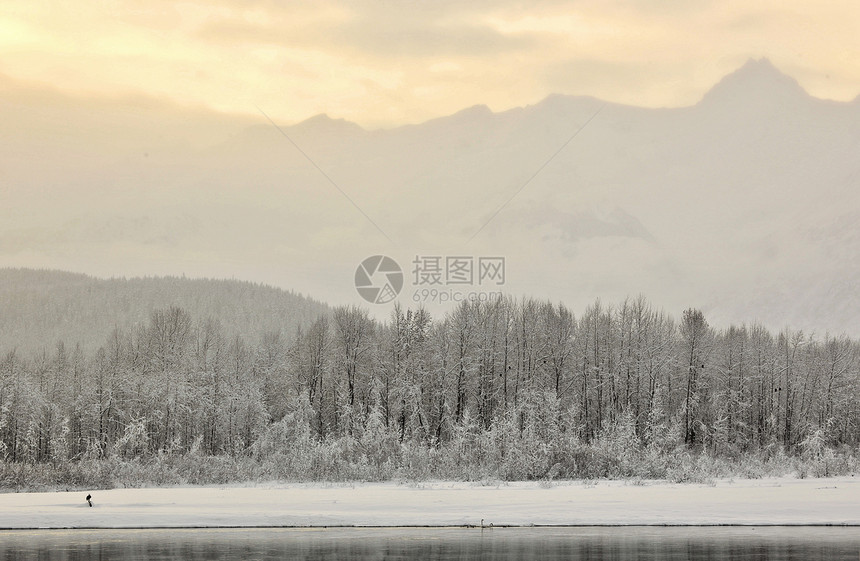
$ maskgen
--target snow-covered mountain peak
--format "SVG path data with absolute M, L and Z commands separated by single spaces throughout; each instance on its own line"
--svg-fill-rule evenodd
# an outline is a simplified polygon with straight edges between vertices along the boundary
M 781 72 L 767 58 L 750 59 L 739 69 L 726 76 L 703 97 L 702 104 L 719 105 L 724 104 L 733 106 L 737 104 L 772 105 L 777 104 L 781 105 L 789 101 L 801 101 L 809 98 L 808 94 L 798 83 L 795 79 Z
M 330 117 L 328 114 L 322 113 L 309 118 L 290 127 L 292 130 L 300 130 L 304 132 L 317 132 L 321 133 L 342 132 L 360 132 L 365 131 L 360 125 L 342 118 L 335 119 Z

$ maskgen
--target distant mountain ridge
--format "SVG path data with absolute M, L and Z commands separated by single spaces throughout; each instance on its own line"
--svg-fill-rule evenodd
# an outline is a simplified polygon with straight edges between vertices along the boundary
M 117 279 L 99 279 L 87 275 L 60 271 L 21 269 L 0 269 L 0 354 L 14 349 L 26 353 L 47 349 L 51 351 L 60 340 L 70 349 L 79 344 L 89 353 L 104 344 L 115 328 L 128 331 L 136 325 L 147 325 L 153 311 L 177 305 L 187 311 L 195 321 L 218 320 L 228 335 L 239 335 L 252 339 L 270 332 L 280 332 L 284 337 L 292 338 L 299 327 L 310 325 L 319 315 L 329 312 L 326 305 L 296 293 L 254 283 L 232 280 L 190 279 L 173 277 Z
M 759 321 L 775 331 L 787 325 L 806 330 L 860 333 L 860 303 L 853 285 L 860 271 L 860 103 L 821 100 L 808 95 L 794 80 L 763 59 L 751 60 L 716 84 L 698 103 L 689 107 L 653 109 L 608 103 L 590 97 L 553 95 L 534 105 L 495 113 L 480 105 L 419 124 L 375 131 L 323 115 L 276 128 L 263 117 L 192 116 L 180 127 L 173 108 L 161 115 L 145 107 L 146 128 L 136 128 L 140 115 L 64 108 L 45 113 L 0 105 L 0 118 L 8 117 L 20 133 L 0 140 L 0 148 L 11 154 L 3 168 L 0 213 L 0 265 L 81 270 L 104 277 L 162 275 L 244 279 L 293 288 L 329 302 L 358 301 L 351 279 L 357 265 L 368 255 L 386 254 L 396 259 L 407 272 L 416 255 L 505 255 L 510 293 L 563 301 L 580 310 L 599 297 L 611 303 L 641 293 L 676 315 L 689 306 L 701 308 L 715 325 Z M 51 133 L 54 121 L 67 113 L 69 126 L 59 138 Z M 415 286 L 407 286 L 401 295 L 403 305 L 415 305 Z

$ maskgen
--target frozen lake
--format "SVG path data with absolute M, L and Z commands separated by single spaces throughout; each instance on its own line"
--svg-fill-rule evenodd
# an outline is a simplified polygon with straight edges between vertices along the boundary
M 468 559 L 585 560 L 713 560 L 736 559 L 823 560 L 857 560 L 860 553 L 860 528 L 852 527 L 606 527 L 546 528 L 442 528 L 193 529 L 89 530 L 0 530 L 0 558 L 5 559 L 206 559 L 340 559 L 373 560 L 420 559 L 439 561 Z

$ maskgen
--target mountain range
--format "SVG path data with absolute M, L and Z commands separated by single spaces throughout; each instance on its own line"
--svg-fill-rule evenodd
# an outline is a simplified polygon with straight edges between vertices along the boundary
M 713 325 L 759 322 L 775 330 L 789 325 L 806 331 L 860 334 L 860 260 L 860 100 L 847 103 L 816 99 L 766 60 L 751 60 L 717 84 L 694 106 L 656 109 L 613 104 L 586 97 L 554 95 L 534 105 L 495 113 L 482 105 L 426 122 L 381 131 L 321 115 L 294 125 L 272 124 L 262 107 L 252 116 L 229 115 L 139 99 L 89 100 L 0 78 L 0 151 L 0 266 L 58 268 L 102 276 L 186 275 L 194 277 L 239 278 L 299 291 L 331 303 L 362 303 L 353 286 L 355 268 L 367 255 L 388 254 L 401 264 L 407 281 L 399 300 L 415 306 L 413 263 L 418 256 L 504 256 L 507 270 L 503 291 L 567 302 L 576 312 L 599 297 L 609 304 L 640 293 L 677 316 L 686 307 L 700 307 Z M 380 316 L 391 308 L 368 304 Z

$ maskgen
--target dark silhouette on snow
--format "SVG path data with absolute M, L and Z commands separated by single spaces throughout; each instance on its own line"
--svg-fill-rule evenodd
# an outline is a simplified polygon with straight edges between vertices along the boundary
M 90 508 L 91 506 L 92 508 L 93 504 L 91 500 L 91 494 L 89 494 L 86 496 L 86 500 L 89 505 Z

